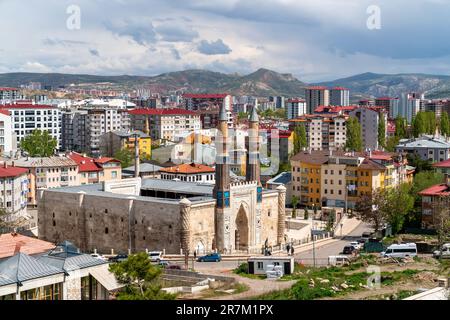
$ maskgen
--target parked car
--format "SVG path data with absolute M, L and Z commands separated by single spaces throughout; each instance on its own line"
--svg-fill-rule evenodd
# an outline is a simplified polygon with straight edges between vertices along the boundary
M 161 251 L 152 251 L 148 253 L 149 259 L 150 257 L 151 262 L 155 262 L 159 263 L 162 259 L 162 255 L 164 253 Z
M 441 258 L 441 252 L 442 254 L 442 258 L 449 258 L 450 260 L 450 243 L 445 243 L 441 248 L 441 250 L 437 250 L 433 252 L 433 257 L 437 258 Z
M 110 257 L 109 260 L 111 262 L 120 262 L 125 261 L 128 257 L 128 255 L 124 254 L 119 254 L 113 257 Z
M 202 256 L 197 259 L 198 262 L 220 262 L 221 260 L 221 255 L 218 253 L 212 253 L 210 254 L 209 254 Z
M 364 246 L 367 241 L 368 243 L 368 239 L 361 238 L 356 241 L 362 246 Z
M 348 244 L 352 246 L 356 248 L 354 249 L 360 250 L 362 249 L 362 245 L 358 242 L 356 241 L 352 241 L 354 242 L 351 242 Z
M 343 266 L 350 265 L 350 259 L 346 256 L 338 255 L 340 256 L 329 256 L 328 259 L 328 264 L 331 266 Z
M 358 251 L 355 247 L 351 245 L 348 245 L 343 248 L 343 252 L 341 253 L 346 254 L 352 254 L 357 252 Z
M 370 238 L 372 234 L 369 232 L 363 232 L 361 237 L 364 239 L 368 239 Z
M 170 263 L 170 262 L 166 260 L 162 260 L 159 262 L 159 266 L 166 269 L 172 269 L 181 270 L 181 266 L 177 264 Z
M 381 256 L 383 257 L 404 258 L 409 257 L 413 257 L 417 256 L 417 245 L 414 243 L 405 243 L 403 244 L 393 244 L 388 247 L 385 251 L 381 252 Z
M 108 261 L 108 259 L 101 255 L 96 253 L 92 253 L 91 256 L 92 257 L 103 260 L 104 261 Z

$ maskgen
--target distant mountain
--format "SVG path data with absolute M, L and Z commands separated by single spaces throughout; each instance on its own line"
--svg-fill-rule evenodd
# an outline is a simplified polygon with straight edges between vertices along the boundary
M 450 76 L 419 74 L 378 74 L 369 72 L 328 82 L 317 83 L 318 85 L 333 86 L 343 86 L 349 88 L 352 96 L 369 96 L 373 97 L 386 96 L 398 96 L 402 93 L 414 92 L 425 93 L 427 98 L 441 98 L 450 96 Z
M 267 96 L 273 95 L 296 96 L 303 95 L 306 84 L 298 80 L 290 74 L 282 74 L 266 69 L 260 69 L 255 72 L 247 75 L 242 76 L 235 74 L 226 74 L 204 70 L 188 70 L 176 72 L 165 73 L 160 75 L 148 77 L 142 76 L 102 76 L 69 74 L 47 73 L 14 73 L 0 74 L 0 86 L 11 86 L 15 87 L 32 82 L 40 82 L 44 85 L 49 85 L 53 87 L 66 86 L 73 84 L 79 86 L 85 86 L 102 84 L 109 87 L 119 89 L 133 89 L 144 86 L 149 88 L 155 92 L 163 92 L 178 91 L 198 93 L 211 92 L 226 92 L 236 95 L 244 95 Z
M 166 73 L 155 76 L 131 76 L 127 75 L 113 76 L 104 76 L 77 74 L 40 73 L 12 73 L 0 74 L 0 86 L 11 86 L 15 87 L 32 82 L 40 82 L 44 85 L 49 85 L 55 88 L 59 86 L 67 86 L 73 84 L 80 87 L 89 88 L 99 87 L 120 90 L 128 90 L 143 87 L 150 88 L 152 92 L 158 92 L 162 93 L 173 92 L 211 93 L 226 92 L 235 95 L 246 95 L 261 96 L 280 95 L 290 97 L 304 97 L 304 88 L 308 85 L 289 74 L 284 74 L 262 68 L 249 75 L 227 74 L 205 70 L 189 70 Z M 450 76 L 421 74 L 378 74 L 369 72 L 345 78 L 314 84 L 329 86 L 343 86 L 349 88 L 354 101 L 362 97 L 393 96 L 398 96 L 402 93 L 415 92 L 425 93 L 427 98 L 439 98 L 450 97 Z

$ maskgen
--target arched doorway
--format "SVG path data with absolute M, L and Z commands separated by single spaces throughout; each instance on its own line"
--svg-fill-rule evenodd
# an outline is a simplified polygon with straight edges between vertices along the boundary
M 243 205 L 241 205 L 237 215 L 235 223 L 236 227 L 235 236 L 235 249 L 238 250 L 246 250 L 248 249 L 249 241 L 249 229 L 248 222 L 247 213 Z

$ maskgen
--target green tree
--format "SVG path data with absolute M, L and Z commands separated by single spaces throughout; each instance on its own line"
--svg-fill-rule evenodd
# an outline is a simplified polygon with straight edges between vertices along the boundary
M 418 198 L 419 201 L 421 197 L 417 194 L 427 188 L 432 186 L 443 182 L 444 180 L 444 176 L 442 173 L 431 171 L 422 171 L 417 173 L 414 177 L 411 190 L 412 194 Z
M 447 112 L 442 112 L 440 119 L 440 133 L 445 136 L 450 136 L 450 126 L 449 117 Z
M 424 160 L 417 154 L 407 154 L 408 164 L 416 168 L 415 170 L 416 174 L 422 171 L 428 171 L 432 170 L 432 161 L 430 160 Z
M 356 117 L 349 117 L 346 124 L 347 128 L 346 141 L 346 146 L 345 144 L 346 149 L 353 151 L 362 151 L 362 143 L 361 130 L 361 126 L 359 122 Z
M 36 128 L 31 134 L 22 139 L 20 143 L 20 147 L 25 151 L 32 157 L 48 157 L 53 155 L 57 146 L 57 140 L 51 136 L 47 130 L 42 131 Z
M 307 147 L 307 139 L 305 126 L 303 123 L 296 125 L 294 129 L 294 154 L 295 154 L 299 153 L 302 149 Z
M 382 116 L 380 116 L 378 126 L 378 143 L 380 147 L 385 147 L 386 141 L 386 125 L 385 118 Z
M 285 109 L 281 108 L 277 109 L 276 109 L 273 115 L 276 118 L 281 119 L 285 119 L 287 118 L 286 111 Z
M 385 190 L 384 195 L 385 198 L 380 205 L 381 214 L 390 225 L 392 229 L 393 234 L 397 234 L 403 227 L 404 223 L 408 216 L 412 211 L 414 207 L 414 196 L 410 192 L 411 186 L 407 184 L 402 184 L 402 185 L 392 188 Z
M 394 152 L 395 151 L 395 147 L 398 145 L 400 138 L 396 136 L 391 136 L 390 138 L 389 136 L 386 142 L 385 147 L 386 151 L 390 152 Z
M 168 294 L 161 290 L 161 286 L 158 281 L 162 272 L 160 268 L 153 265 L 145 252 L 131 255 L 124 261 L 110 265 L 109 269 L 115 276 L 119 283 L 126 286 L 119 292 L 117 298 L 120 300 L 171 300 L 175 298 L 175 295 Z
M 355 209 L 351 211 L 348 215 L 351 218 L 356 218 L 371 225 L 375 232 L 380 231 L 382 226 L 385 221 L 376 204 L 381 202 L 382 196 L 381 191 L 377 190 L 378 191 L 374 191 L 369 195 L 365 194 L 360 196 L 357 201 L 355 205 Z
M 328 216 L 326 227 L 326 231 L 330 232 L 331 231 L 332 231 L 334 226 L 335 220 L 336 211 L 334 210 L 332 210 Z
M 293 195 L 292 198 L 291 202 L 292 202 L 293 209 L 292 214 L 292 218 L 297 218 L 297 215 L 296 210 L 299 202 L 299 198 L 297 196 Z
M 406 119 L 405 119 L 402 117 L 398 116 L 395 120 L 395 136 L 401 139 L 406 137 L 407 136 L 407 132 Z
M 122 168 L 126 168 L 131 166 L 134 162 L 134 152 L 126 148 L 122 148 L 124 149 L 119 150 L 114 154 L 114 158 L 120 161 L 121 163 Z
M 238 115 L 238 120 L 240 120 L 247 119 L 248 117 L 248 113 L 244 112 L 239 112 Z

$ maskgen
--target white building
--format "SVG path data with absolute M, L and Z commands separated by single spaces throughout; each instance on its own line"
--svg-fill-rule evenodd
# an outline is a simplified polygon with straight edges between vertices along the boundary
M 15 100 L 20 99 L 19 90 L 16 88 L 0 87 L 0 101 L 6 101 L 11 102 Z
M 11 221 L 21 218 L 26 218 L 27 210 L 28 176 L 27 178 L 28 170 L 26 169 L 13 166 L 9 166 L 5 163 L 0 166 L 0 206 L 5 209 L 10 216 L 7 218 Z
M 28 102 L 16 102 L 18 103 L 10 104 L 0 105 L 0 110 L 6 110 L 10 112 L 11 118 L 11 125 L 16 137 L 17 144 L 20 144 L 20 141 L 35 130 L 37 129 L 42 130 L 47 130 L 51 136 L 57 140 L 57 149 L 60 149 L 61 129 L 61 114 L 60 110 L 53 106 L 33 104 Z
M 6 154 L 10 153 L 16 149 L 17 149 L 17 145 L 15 137 L 15 134 L 13 134 L 11 119 L 9 111 L 0 109 L 0 154 Z
M 330 90 L 330 105 L 337 106 L 348 106 L 350 105 L 350 101 L 349 97 L 350 97 L 349 89 L 341 87 L 335 87 L 331 89 Z
M 306 114 L 306 101 L 302 99 L 287 99 L 285 106 L 286 104 L 287 119 L 293 119 L 303 115 Z
M 201 124 L 200 115 L 192 111 L 180 109 L 136 109 L 129 111 L 130 119 L 130 127 L 135 130 L 139 130 L 145 132 L 150 131 L 150 135 L 153 140 L 160 140 L 158 139 L 173 141 L 177 142 L 175 138 L 185 136 L 189 133 L 198 132 L 201 128 Z
M 181 164 L 176 166 L 160 169 L 161 179 L 166 180 L 172 180 L 176 179 L 181 181 L 214 184 L 215 182 L 215 172 L 214 168 L 202 164 L 191 163 L 187 164 Z

